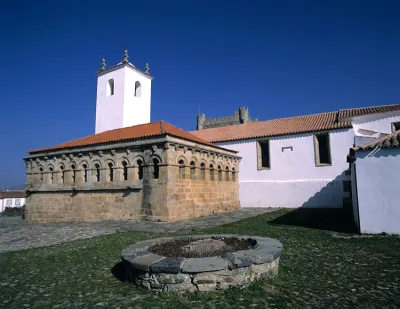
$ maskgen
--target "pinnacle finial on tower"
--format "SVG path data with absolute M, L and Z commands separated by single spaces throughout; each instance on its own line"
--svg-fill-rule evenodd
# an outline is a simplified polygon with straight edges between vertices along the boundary
M 128 63 L 128 58 L 129 58 L 128 54 L 128 50 L 126 49 L 125 48 L 124 54 L 124 58 L 123 63 Z
M 103 57 L 101 64 L 101 71 L 105 70 L 106 64 L 105 60 Z
M 145 73 L 148 74 L 149 74 L 149 67 L 148 63 L 146 63 L 145 68 Z

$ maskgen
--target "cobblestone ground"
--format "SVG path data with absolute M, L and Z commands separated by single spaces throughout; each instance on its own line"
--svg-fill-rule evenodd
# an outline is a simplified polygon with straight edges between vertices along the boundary
M 238 211 L 220 214 L 183 221 L 175 222 L 146 222 L 124 221 L 104 221 L 88 223 L 80 222 L 75 222 L 71 223 L 65 222 L 41 224 L 25 224 L 20 217 L 0 217 L 0 253 L 21 250 L 31 248 L 47 246 L 80 239 L 126 231 L 135 231 L 161 233 L 166 233 L 183 234 L 217 226 L 237 221 L 276 210 L 276 208 L 243 208 Z

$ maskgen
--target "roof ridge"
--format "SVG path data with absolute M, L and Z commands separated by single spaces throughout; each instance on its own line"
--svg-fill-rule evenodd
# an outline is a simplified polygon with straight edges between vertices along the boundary
M 163 126 L 164 122 L 165 121 L 160 120 L 162 121 L 159 121 L 160 125 L 160 133 L 162 134 L 166 134 L 169 132 L 165 129 L 164 131 L 164 124 Z
M 339 109 L 339 113 L 341 111 L 353 110 L 360 109 L 372 108 L 383 107 L 395 106 L 400 105 L 400 104 L 388 104 L 386 105 L 377 105 L 371 106 L 357 107 L 351 108 Z
M 337 117 L 335 118 L 338 118 L 339 111 L 332 111 L 330 112 L 324 112 L 312 114 L 302 115 L 287 117 L 276 118 L 272 119 L 259 121 L 255 122 L 250 122 L 242 124 L 237 124 L 226 126 L 227 127 L 238 127 L 244 125 L 256 125 L 261 123 L 265 123 L 273 121 L 283 120 L 300 118 L 305 117 L 315 116 L 329 114 L 333 114 L 335 113 Z M 197 132 L 201 131 L 217 129 L 218 128 L 208 128 L 199 130 L 188 131 L 193 134 L 192 132 Z M 223 127 L 218 127 L 221 128 Z

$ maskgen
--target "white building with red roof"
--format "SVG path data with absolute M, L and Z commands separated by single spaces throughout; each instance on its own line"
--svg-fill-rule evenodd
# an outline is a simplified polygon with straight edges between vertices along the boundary
M 389 135 L 366 144 L 351 148 L 348 160 L 351 166 L 352 179 L 353 214 L 357 226 L 360 232 L 365 233 L 387 233 L 400 234 L 400 200 L 399 196 L 400 176 L 400 130 Z
M 236 150 L 242 158 L 240 167 L 239 184 L 240 199 L 242 207 L 288 207 L 292 208 L 305 207 L 327 208 L 334 207 L 351 207 L 351 182 L 349 166 L 346 160 L 347 155 L 350 148 L 387 135 L 400 128 L 400 104 L 361 108 L 347 109 L 332 112 L 254 122 L 203 129 L 191 132 L 195 135 L 223 147 Z

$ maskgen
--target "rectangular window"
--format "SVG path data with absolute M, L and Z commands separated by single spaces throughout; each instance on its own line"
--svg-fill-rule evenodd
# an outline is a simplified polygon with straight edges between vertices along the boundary
M 257 142 L 257 159 L 258 169 L 269 169 L 271 168 L 270 159 L 270 153 L 269 140 L 263 140 Z
M 395 132 L 400 130 L 400 122 L 393 122 L 392 125 L 392 132 Z
M 12 200 L 11 199 L 7 199 L 6 202 L 6 206 L 12 206 Z
M 16 199 L 15 202 L 15 206 L 20 206 L 20 199 Z
M 331 165 L 331 161 L 330 142 L 329 133 L 326 133 L 322 134 L 314 135 L 314 145 L 316 164 L 318 166 Z

